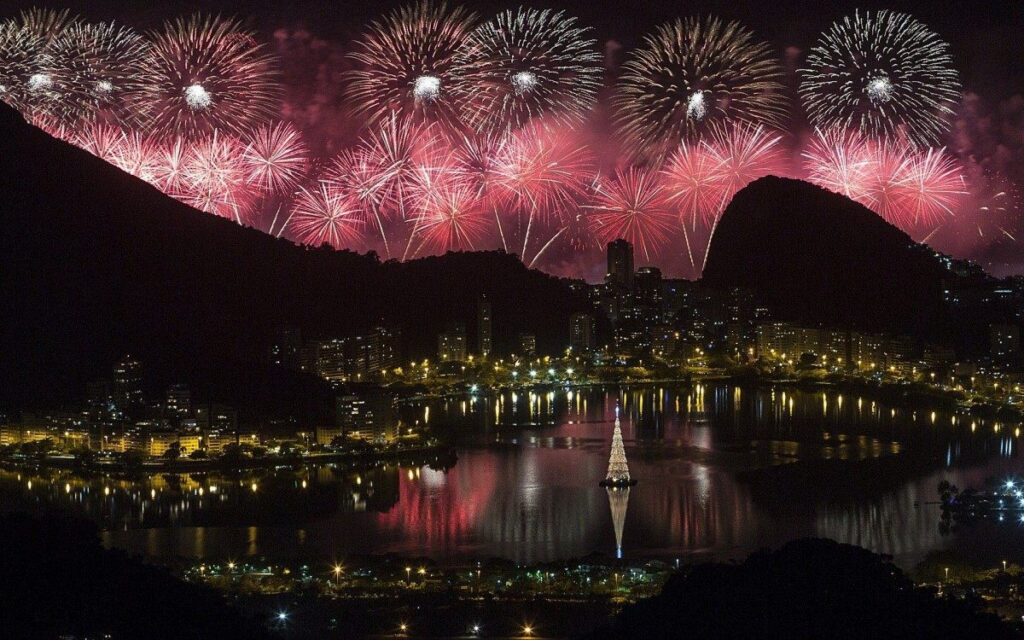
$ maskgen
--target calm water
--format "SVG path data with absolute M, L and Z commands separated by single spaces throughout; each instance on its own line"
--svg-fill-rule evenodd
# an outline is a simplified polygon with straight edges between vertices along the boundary
M 1024 556 L 1024 529 L 1015 525 L 976 527 L 951 534 L 940 534 L 936 486 L 944 478 L 962 486 L 980 486 L 986 477 L 1011 475 L 1021 470 L 1016 428 L 928 410 L 895 409 L 872 400 L 830 391 L 804 392 L 782 387 L 741 388 L 724 384 L 674 388 L 596 389 L 458 399 L 407 408 L 419 419 L 451 427 L 457 434 L 459 462 L 447 471 L 414 466 L 361 469 L 334 466 L 276 470 L 236 475 L 160 475 L 133 481 L 100 477 L 83 479 L 66 472 L 41 475 L 0 472 L 0 487 L 39 503 L 67 505 L 100 521 L 106 543 L 156 558 L 201 557 L 339 558 L 352 553 L 394 553 L 430 556 L 442 562 L 499 556 L 529 563 L 594 553 L 616 554 L 620 539 L 624 556 L 695 557 L 734 557 L 801 536 L 825 536 L 887 553 L 909 569 L 930 550 L 954 548 L 983 561 Z M 639 484 L 626 494 L 610 494 L 598 486 L 606 471 L 615 406 L 621 406 L 623 432 L 630 468 Z

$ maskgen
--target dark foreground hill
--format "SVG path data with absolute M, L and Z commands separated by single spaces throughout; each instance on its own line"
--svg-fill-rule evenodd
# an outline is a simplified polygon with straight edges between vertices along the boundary
M 911 238 L 857 202 L 805 182 L 768 176 L 751 184 L 737 194 L 723 214 L 710 245 L 703 283 L 718 288 L 738 286 L 751 289 L 776 319 L 912 336 L 946 343 L 954 333 L 950 314 L 943 301 L 943 288 L 953 276 L 926 246 L 916 244 Z
M 152 388 L 176 381 L 187 382 L 217 398 L 248 402 L 279 386 L 264 364 L 269 346 L 285 328 L 298 328 L 306 338 L 354 335 L 381 320 L 401 328 L 407 355 L 432 356 L 438 334 L 449 320 L 464 320 L 472 332 L 478 296 L 487 294 L 493 305 L 495 349 L 509 350 L 520 332 L 536 332 L 540 349 L 555 349 L 567 340 L 569 314 L 587 303 L 574 298 L 563 281 L 525 268 L 516 257 L 497 252 L 456 254 L 401 263 L 379 261 L 376 256 L 302 247 L 194 210 L 100 160 L 25 123 L 17 113 L 0 103 L 0 354 L 0 408 L 42 406 L 83 396 L 87 381 L 107 375 L 114 361 L 129 352 L 142 361 Z

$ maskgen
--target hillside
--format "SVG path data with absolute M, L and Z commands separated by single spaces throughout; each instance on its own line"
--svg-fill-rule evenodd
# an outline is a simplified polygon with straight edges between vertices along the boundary
M 357 334 L 380 320 L 401 327 L 408 356 L 433 356 L 437 335 L 451 319 L 463 320 L 472 332 L 476 299 L 485 292 L 492 301 L 496 350 L 510 350 L 519 332 L 536 332 L 540 348 L 557 349 L 567 341 L 569 314 L 587 303 L 573 297 L 563 281 L 525 268 L 516 257 L 497 252 L 456 254 L 401 263 L 378 261 L 377 256 L 303 247 L 192 209 L 81 150 L 26 124 L 17 113 L 0 103 L 0 295 L 5 302 L 0 322 L 0 409 L 39 406 L 81 398 L 87 381 L 107 375 L 114 361 L 129 351 L 143 362 L 152 388 L 183 380 L 220 398 L 249 402 L 279 385 L 264 365 L 268 347 L 285 327 L 299 328 L 305 338 Z
M 753 183 L 738 192 L 723 214 L 711 243 L 702 282 L 714 288 L 743 287 L 754 290 L 760 304 L 769 308 L 773 318 L 827 326 L 909 335 L 928 340 L 947 341 L 953 336 L 952 319 L 942 300 L 945 283 L 953 277 L 928 247 L 914 243 L 910 237 L 854 201 L 805 182 L 768 176 Z

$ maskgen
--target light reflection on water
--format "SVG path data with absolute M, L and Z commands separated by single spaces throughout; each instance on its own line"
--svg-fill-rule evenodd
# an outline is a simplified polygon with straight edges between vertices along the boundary
M 978 531 L 942 536 L 939 532 L 936 485 L 944 478 L 962 486 L 980 486 L 986 477 L 1017 471 L 1017 437 L 1012 427 L 925 409 L 902 409 L 836 392 L 741 388 L 722 384 L 677 388 L 597 389 L 507 393 L 495 397 L 455 398 L 408 410 L 457 431 L 459 460 L 451 470 L 388 466 L 370 470 L 338 467 L 287 469 L 237 475 L 158 475 L 142 479 L 78 478 L 66 471 L 45 476 L 0 472 L 0 484 L 38 503 L 66 505 L 90 515 L 103 525 L 105 542 L 156 557 L 338 557 L 346 554 L 395 552 L 451 560 L 499 556 L 529 562 L 616 552 L 616 524 L 621 524 L 623 554 L 667 557 L 732 557 L 801 536 L 825 536 L 892 554 L 901 565 L 911 566 L 930 550 L 968 541 L 984 554 L 985 539 Z M 612 504 L 623 522 L 613 523 L 608 493 L 597 485 L 606 469 L 615 404 L 622 406 L 622 428 L 631 471 L 640 483 Z

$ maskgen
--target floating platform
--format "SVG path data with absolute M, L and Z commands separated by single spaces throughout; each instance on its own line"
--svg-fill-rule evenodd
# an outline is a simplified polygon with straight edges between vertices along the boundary
M 634 486 L 637 484 L 637 480 L 632 478 L 628 479 L 616 479 L 606 478 L 599 483 L 600 487 L 613 488 L 626 488 Z

